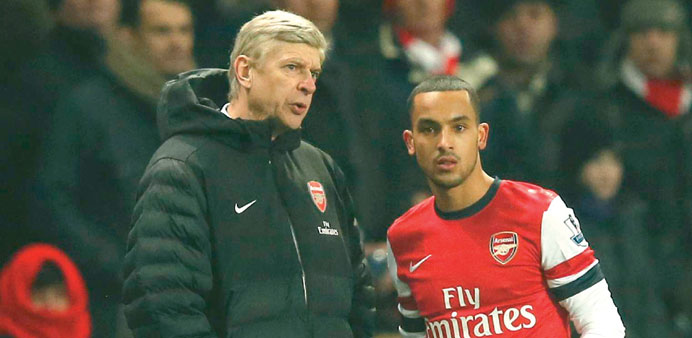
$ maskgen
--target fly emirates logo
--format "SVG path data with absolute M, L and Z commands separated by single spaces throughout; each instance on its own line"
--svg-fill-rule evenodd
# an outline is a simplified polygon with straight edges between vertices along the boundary
M 525 305 L 518 308 L 511 307 L 502 309 L 495 307 L 490 313 L 478 313 L 466 316 L 459 315 L 456 311 L 451 312 L 450 318 L 433 321 L 426 320 L 426 329 L 427 337 L 438 338 L 466 338 L 492 336 L 534 327 L 537 321 L 531 305 Z M 443 300 L 446 310 L 458 307 L 464 309 L 472 307 L 475 311 L 480 308 L 480 288 L 466 289 L 458 286 L 456 287 L 442 289 Z

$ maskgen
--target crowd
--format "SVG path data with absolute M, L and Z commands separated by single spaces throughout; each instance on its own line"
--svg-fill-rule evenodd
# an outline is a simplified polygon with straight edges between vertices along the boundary
M 48 242 L 66 253 L 83 275 L 83 282 L 62 258 L 51 258 L 62 272 L 61 285 L 85 282 L 91 326 L 79 330 L 91 330 L 94 337 L 129 337 L 122 311 L 123 266 L 137 186 L 152 155 L 162 143 L 157 123 L 157 104 L 162 86 L 180 73 L 197 68 L 229 68 L 229 53 L 239 27 L 250 18 L 267 10 L 284 9 L 312 20 L 330 44 L 309 112 L 301 127 L 302 138 L 330 154 L 343 171 L 353 199 L 377 293 L 377 332 L 395 332 L 398 322 L 395 291 L 386 271 L 386 230 L 401 213 L 430 195 L 429 188 L 402 140 L 402 132 L 411 127 L 406 100 L 413 87 L 433 74 L 457 75 L 478 89 L 482 121 L 490 125 L 488 146 L 481 154 L 486 172 L 501 179 L 528 181 L 557 191 L 573 209 L 598 258 L 630 337 L 692 337 L 692 255 L 687 245 L 692 239 L 692 4 L 673 0 L 487 0 L 483 1 L 427 0 L 263 0 L 3 0 L 0 8 L 2 86 L 0 101 L 3 167 L 0 194 L 0 264 L 5 265 L 1 282 L 20 269 L 14 266 L 27 243 Z M 0 312 L 17 301 L 4 296 L 0 301 Z M 42 277 L 40 265 L 32 268 L 32 279 Z M 85 302 L 76 290 L 68 302 Z

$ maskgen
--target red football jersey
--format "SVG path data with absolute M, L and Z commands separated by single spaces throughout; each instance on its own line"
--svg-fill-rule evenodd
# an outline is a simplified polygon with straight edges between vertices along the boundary
M 388 231 L 390 271 L 399 295 L 399 309 L 403 316 L 402 333 L 418 332 L 418 336 L 446 338 L 464 338 L 500 335 L 504 337 L 544 337 L 557 338 L 570 336 L 568 312 L 557 303 L 588 288 L 603 279 L 598 263 L 581 232 L 577 219 L 556 193 L 531 184 L 496 179 L 484 197 L 473 205 L 461 211 L 446 213 L 436 209 L 434 196 L 425 200 L 397 219 Z

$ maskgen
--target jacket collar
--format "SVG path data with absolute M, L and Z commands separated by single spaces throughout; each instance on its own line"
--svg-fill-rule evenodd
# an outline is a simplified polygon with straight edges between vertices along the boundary
M 284 133 L 274 140 L 271 139 L 273 127 L 270 120 L 259 121 L 238 119 L 231 119 L 220 111 L 221 103 L 226 101 L 229 88 L 226 69 L 199 69 L 178 75 L 176 79 L 167 82 L 163 90 L 158 106 L 157 118 L 160 133 L 163 141 L 177 134 L 188 134 L 207 135 L 233 147 L 242 150 L 252 148 L 268 148 L 273 150 L 288 151 L 297 148 L 300 144 L 300 130 L 295 130 Z

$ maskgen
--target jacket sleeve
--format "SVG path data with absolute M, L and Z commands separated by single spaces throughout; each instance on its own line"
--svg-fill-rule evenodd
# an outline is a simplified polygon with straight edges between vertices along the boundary
M 354 281 L 354 293 L 352 297 L 352 308 L 349 317 L 349 321 L 355 338 L 367 338 L 372 337 L 375 317 L 375 293 L 371 274 L 364 255 L 361 234 L 356 220 L 354 214 L 352 199 L 347 187 L 343 173 L 336 165 L 335 174 L 340 196 L 344 199 L 344 204 L 346 208 L 347 222 L 343 227 L 348 227 L 347 234 L 348 234 L 347 243 L 349 247 Z
M 211 248 L 208 225 L 205 218 L 206 202 L 202 188 L 191 168 L 181 161 L 170 159 L 162 159 L 150 165 L 140 183 L 139 197 L 133 215 L 134 224 L 129 235 L 124 267 L 123 299 L 127 322 L 135 337 L 217 337 L 205 313 L 207 309 L 207 299 L 212 287 Z

